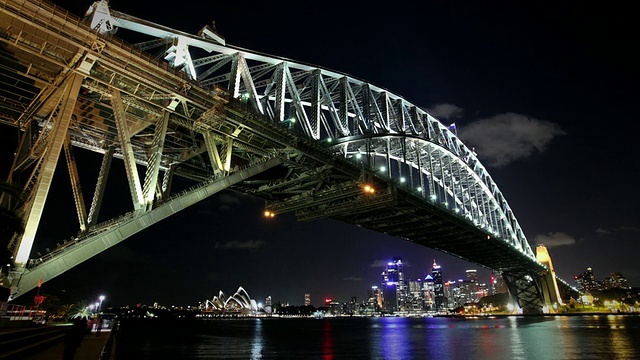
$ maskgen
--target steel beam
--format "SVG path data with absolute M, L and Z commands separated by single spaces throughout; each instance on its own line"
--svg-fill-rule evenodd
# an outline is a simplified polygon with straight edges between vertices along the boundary
M 92 226 L 96 224 L 98 219 L 103 197 L 105 192 L 106 186 L 115 148 L 112 145 L 108 150 L 103 156 L 99 173 L 90 209 L 88 217 L 87 217 L 89 226 Z
M 13 299 L 35 288 L 40 280 L 49 281 L 73 267 L 118 244 L 145 229 L 233 185 L 281 164 L 282 160 L 278 158 L 272 158 L 251 165 L 230 175 L 218 178 L 208 183 L 199 185 L 192 189 L 166 202 L 152 210 L 141 215 L 137 215 L 133 212 L 124 217 L 116 224 L 109 224 L 108 228 L 101 230 L 99 226 L 84 237 L 79 238 L 43 259 L 34 259 L 34 266 L 24 272 L 15 285 L 11 297 Z
M 67 134 L 66 140 L 63 146 L 68 169 L 72 188 L 73 195 L 76 207 L 80 230 L 82 232 L 86 231 L 87 227 L 87 216 L 86 207 L 80 183 L 80 180 L 76 162 L 71 143 L 70 137 Z
M 124 162 L 130 190 L 133 204 L 134 210 L 139 211 L 143 209 L 145 204 L 137 168 L 126 118 L 126 111 L 124 109 L 120 91 L 115 88 L 111 88 L 111 96 L 112 107 L 120 142 Z
M 83 76 L 79 74 L 72 74 L 69 79 L 65 82 L 64 89 L 57 117 L 53 122 L 48 139 L 45 153 L 42 158 L 42 160 L 38 165 L 38 172 L 35 183 L 27 204 L 23 208 L 22 214 L 25 221 L 25 230 L 17 244 L 17 250 L 15 254 L 15 263 L 16 271 L 20 271 L 26 264 L 28 260 L 46 200 L 53 178 L 60 153 L 63 145 L 67 137 L 67 132 L 76 100 L 83 80 Z
M 166 135 L 170 112 L 169 111 L 165 111 L 162 117 L 156 122 L 153 140 L 148 163 L 149 163 L 145 175 L 143 190 L 143 194 L 147 211 L 151 209 L 156 192 L 156 186 L 158 182 L 158 177 L 162 156 L 165 138 Z

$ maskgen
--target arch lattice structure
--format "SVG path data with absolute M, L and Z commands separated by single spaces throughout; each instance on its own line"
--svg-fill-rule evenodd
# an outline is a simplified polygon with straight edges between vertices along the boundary
M 21 128 L 24 134 L 10 174 L 23 174 L 26 196 L 15 204 L 28 223 L 25 236 L 15 237 L 10 244 L 19 256 L 16 279 L 27 288 L 41 278 L 54 276 L 164 218 L 226 187 L 264 198 L 271 213 L 295 211 L 300 220 L 329 216 L 410 240 L 439 239 L 422 243 L 499 271 L 510 272 L 514 291 L 540 305 L 540 295 L 530 275 L 546 271 L 538 262 L 510 206 L 476 155 L 449 129 L 423 109 L 396 94 L 346 74 L 229 45 L 207 25 L 196 36 L 111 10 L 105 0 L 92 4 L 85 19 L 80 19 L 46 2 L 12 0 L 1 4 L 2 44 L 14 53 L 9 78 L 20 86 L 7 96 L 2 122 Z M 80 224 L 80 235 L 62 244 L 50 257 L 27 261 L 58 157 L 64 147 Z M 103 223 L 96 222 L 112 157 L 124 160 L 133 206 L 132 212 Z M 71 145 L 104 154 L 96 190 L 89 209 L 85 209 Z M 201 182 L 195 188 L 172 198 L 170 191 L 173 175 Z M 151 40 L 133 46 L 112 35 L 119 28 L 150 35 Z M 368 180 L 378 189 L 375 197 L 363 196 L 362 186 Z M 142 182 L 136 167 L 147 167 Z

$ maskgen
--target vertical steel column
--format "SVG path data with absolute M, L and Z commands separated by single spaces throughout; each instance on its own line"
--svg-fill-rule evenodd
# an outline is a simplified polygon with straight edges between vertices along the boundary
M 348 126 L 346 127 L 349 128 L 348 119 L 348 111 L 347 80 L 346 76 L 339 79 L 339 112 L 338 110 L 340 121 Z M 355 123 L 351 131 L 350 135 L 356 135 L 355 128 Z
M 431 153 L 431 148 L 428 148 L 427 150 L 429 170 L 429 190 L 430 200 L 435 201 L 437 196 L 435 192 L 435 181 L 433 173 L 433 165 Z
M 111 101 L 115 120 L 118 132 L 120 142 L 127 176 L 133 203 L 133 207 L 135 211 L 139 211 L 143 209 L 145 204 L 133 150 L 130 137 L 126 118 L 126 113 L 121 98 L 120 91 L 115 88 L 111 89 L 112 96 Z
M 53 178 L 60 153 L 66 138 L 72 114 L 83 79 L 83 75 L 73 74 L 66 83 L 62 97 L 59 111 L 48 137 L 47 148 L 39 165 L 39 170 L 33 191 L 33 195 L 24 207 L 23 219 L 25 220 L 25 230 L 19 241 L 15 257 L 15 262 L 16 270 L 20 271 L 26 266 L 46 200 Z
M 425 196 L 425 191 L 424 174 L 422 168 L 421 149 L 419 145 L 416 145 L 416 151 L 420 181 L 420 192 L 422 197 L 424 198 Z
M 275 115 L 274 117 L 276 121 L 285 121 L 285 102 L 286 86 L 285 71 L 286 63 L 282 61 L 277 67 L 275 71 Z
M 312 71 L 311 107 L 311 119 L 310 124 L 315 128 L 313 133 L 320 134 L 321 114 L 321 102 L 320 89 L 321 73 L 319 69 L 317 69 Z M 329 138 L 333 138 L 335 134 L 329 134 Z
M 71 140 L 68 134 L 63 146 L 68 169 L 75 203 L 79 222 L 80 231 L 83 232 L 87 230 L 87 223 L 86 208 L 81 188 L 79 176 L 75 159 L 71 144 Z
M 452 210 L 456 211 L 454 210 L 458 207 L 456 199 L 457 200 L 455 184 L 455 178 L 452 165 L 453 161 L 453 157 L 452 155 L 449 159 L 449 170 L 451 181 L 451 189 L 453 202 L 453 206 Z
M 241 78 L 239 61 L 240 57 L 240 53 L 234 54 L 231 67 L 230 78 L 229 90 L 232 97 L 237 99 L 240 95 L 240 82 Z
M 442 202 L 443 204 L 449 201 L 447 199 L 448 194 L 447 189 L 446 179 L 444 171 L 444 167 L 443 160 L 444 156 L 437 156 L 439 157 L 435 160 L 439 163 L 440 174 L 440 178 L 442 182 L 442 194 L 443 200 Z

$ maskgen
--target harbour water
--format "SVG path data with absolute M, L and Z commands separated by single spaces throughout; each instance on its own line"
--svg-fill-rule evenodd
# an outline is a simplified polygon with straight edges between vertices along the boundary
M 124 321 L 116 343 L 115 360 L 130 359 L 640 359 L 640 317 L 617 315 L 585 315 L 581 316 L 562 316 L 474 318 L 406 318 L 402 317 L 299 319 L 267 318 L 169 321 L 153 320 Z

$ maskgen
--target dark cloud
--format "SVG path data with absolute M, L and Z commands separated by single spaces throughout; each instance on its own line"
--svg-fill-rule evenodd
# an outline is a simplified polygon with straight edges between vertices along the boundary
M 463 109 L 453 104 L 444 103 L 438 104 L 428 109 L 427 108 L 428 113 L 440 120 L 447 119 L 452 119 L 460 117 L 463 113 Z
M 358 277 L 349 276 L 351 277 L 347 277 L 343 278 L 343 281 L 352 281 L 356 282 L 358 281 L 362 281 L 362 278 Z
M 379 259 L 375 259 L 369 266 L 373 268 L 383 268 L 387 266 L 388 262 L 388 260 Z
M 603 235 L 608 235 L 613 233 L 628 232 L 640 232 L 640 228 L 635 226 L 620 226 L 610 229 L 606 229 L 600 228 L 596 229 L 596 233 Z
M 471 123 L 463 128 L 459 129 L 459 136 L 469 146 L 473 146 L 481 159 L 485 160 L 487 164 L 496 167 L 501 167 L 517 160 L 525 159 L 536 152 L 543 152 L 551 141 L 556 137 L 566 133 L 556 124 L 551 122 L 528 117 L 524 115 L 512 113 L 505 113 Z
M 614 231 L 625 232 L 640 232 L 640 228 L 639 227 L 631 226 L 622 226 L 615 228 Z
M 550 233 L 547 235 L 538 235 L 534 238 L 537 245 L 544 245 L 549 248 L 567 245 L 574 245 L 576 241 L 573 237 L 565 233 L 559 232 L 554 233 Z
M 215 198 L 215 209 L 219 211 L 225 212 L 230 211 L 235 208 L 242 204 L 242 199 L 237 195 L 233 193 L 222 193 Z
M 252 240 L 242 241 L 235 240 L 222 243 L 216 243 L 215 246 L 216 249 L 228 249 L 255 250 L 263 247 L 266 243 L 262 240 Z

